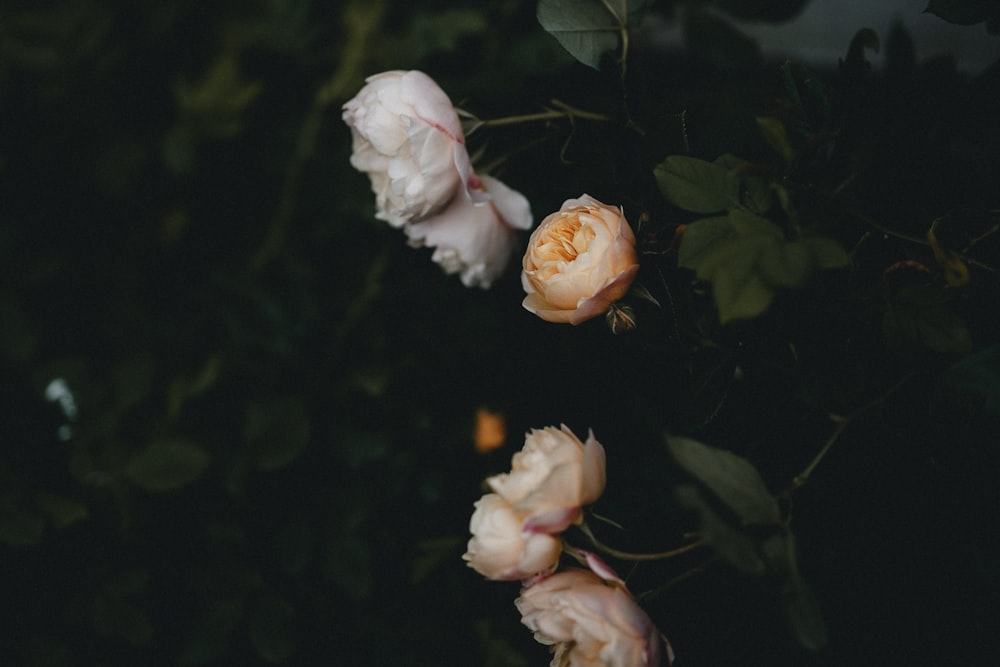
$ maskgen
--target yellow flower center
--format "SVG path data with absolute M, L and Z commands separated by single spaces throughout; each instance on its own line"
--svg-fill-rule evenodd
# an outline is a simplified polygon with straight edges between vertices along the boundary
M 577 258 L 579 254 L 586 251 L 595 235 L 595 231 L 589 226 L 584 226 L 577 213 L 567 215 L 561 219 L 547 231 L 540 240 L 536 248 L 536 257 L 543 262 L 571 262 Z

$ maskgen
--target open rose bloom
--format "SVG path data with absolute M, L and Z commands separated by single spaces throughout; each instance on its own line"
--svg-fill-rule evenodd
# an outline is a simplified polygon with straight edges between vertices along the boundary
M 472 171 L 459 118 L 448 97 L 428 75 L 418 71 L 389 71 L 369 77 L 361 91 L 343 106 L 343 118 L 352 131 L 353 145 L 351 165 L 368 174 L 376 197 L 377 217 L 397 227 L 425 218 L 444 209 L 460 189 L 464 187 Z
M 458 273 L 466 286 L 489 287 L 506 266 L 516 241 L 516 230 L 530 229 L 532 218 L 529 205 L 524 196 L 491 177 L 474 175 L 458 116 L 448 97 L 429 76 L 419 71 L 389 71 L 369 77 L 360 92 L 343 106 L 343 118 L 353 134 L 352 166 L 368 175 L 376 200 L 376 217 L 405 230 L 412 245 L 435 247 L 433 258 L 448 273 Z
M 621 209 L 608 206 L 585 194 L 579 198 L 565 201 L 560 210 L 546 217 L 532 234 L 523 260 L 522 285 L 527 294 L 523 302 L 524 308 L 550 322 L 577 324 L 603 314 L 627 293 L 639 270 L 634 234 Z
M 579 520 L 583 506 L 593 503 L 602 494 L 605 484 L 605 453 L 602 445 L 591 434 L 584 444 L 566 426 L 561 428 L 549 427 L 528 432 L 523 450 L 514 455 L 511 473 L 491 477 L 487 481 L 493 492 L 478 500 L 470 525 L 471 538 L 464 558 L 470 566 L 488 578 L 496 580 L 525 580 L 551 571 L 556 567 L 563 546 L 558 535 Z
M 552 646 L 553 656 L 550 667 L 651 667 L 662 665 L 661 637 L 650 619 L 622 586 L 607 583 L 589 570 L 571 568 L 546 578 L 523 589 L 515 604 L 522 616 L 522 623 L 532 630 L 537 641 Z
M 429 219 L 407 226 L 406 233 L 414 247 L 428 246 L 436 248 L 431 258 L 449 274 L 458 273 L 463 283 L 468 287 L 476 286 L 487 287 L 500 275 L 506 266 L 517 242 L 517 230 L 530 229 L 532 217 L 529 205 L 525 197 L 494 178 L 484 175 L 479 181 L 480 189 L 473 192 L 488 194 L 490 200 L 476 203 L 467 197 L 456 196 L 445 210 Z

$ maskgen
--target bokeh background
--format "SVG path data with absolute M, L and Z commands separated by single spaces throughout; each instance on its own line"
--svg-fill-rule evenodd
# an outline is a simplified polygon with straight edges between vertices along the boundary
M 709 305 L 667 251 L 644 265 L 644 278 L 672 297 L 668 308 L 640 312 L 640 335 L 613 337 L 599 319 L 577 328 L 547 324 L 525 312 L 515 265 L 489 291 L 467 289 L 376 219 L 367 178 L 349 168 L 350 136 L 338 110 L 372 72 L 419 68 L 431 74 L 461 107 L 483 118 L 536 112 L 553 97 L 592 111 L 616 113 L 627 95 L 648 138 L 615 127 L 551 124 L 482 130 L 469 146 L 530 200 L 537 220 L 581 192 L 624 205 L 633 222 L 644 211 L 661 232 L 683 222 L 658 199 L 648 166 L 669 154 L 766 156 L 753 116 L 774 109 L 782 58 L 797 56 L 833 87 L 856 29 L 871 27 L 882 39 L 872 72 L 842 128 L 864 165 L 851 188 L 868 213 L 903 234 L 921 235 L 932 219 L 963 207 L 979 212 L 975 231 L 996 223 L 1000 147 L 997 44 L 982 22 L 959 27 L 900 2 L 868 26 L 839 11 L 837 29 L 777 33 L 830 2 L 718 2 L 710 14 L 678 1 L 658 1 L 636 31 L 625 93 L 612 67 L 598 72 L 575 62 L 539 25 L 530 0 L 225 1 L 7 0 L 0 5 L 0 658 L 5 665 L 543 665 L 549 655 L 518 622 L 515 584 L 487 582 L 461 562 L 471 511 L 486 475 L 505 471 L 527 428 L 565 423 L 582 436 L 591 428 L 607 449 L 609 484 L 597 510 L 623 525 L 600 533 L 620 549 L 657 551 L 678 545 L 695 523 L 675 505 L 662 432 L 684 432 L 751 458 L 776 493 L 807 464 L 834 427 L 827 413 L 849 414 L 906 375 L 912 379 L 844 434 L 793 508 L 800 563 L 830 629 L 827 649 L 809 653 L 791 639 L 775 589 L 697 554 L 627 570 L 633 590 L 643 593 L 674 582 L 646 606 L 677 652 L 677 665 L 985 665 L 998 655 L 998 506 L 996 274 L 981 268 L 955 307 L 960 319 L 931 320 L 938 337 L 901 342 L 883 329 L 882 270 L 897 261 L 934 262 L 929 249 L 886 234 L 866 243 L 858 273 L 821 279 L 807 291 L 782 297 L 765 318 L 715 331 L 714 343 L 693 353 L 679 326 Z M 476 449 L 477 413 L 499 414 L 507 437 L 491 452 Z M 996 267 L 996 236 L 976 246 L 981 264 Z M 857 220 L 838 231 L 846 245 L 866 233 Z M 937 37 L 960 34 L 956 61 Z

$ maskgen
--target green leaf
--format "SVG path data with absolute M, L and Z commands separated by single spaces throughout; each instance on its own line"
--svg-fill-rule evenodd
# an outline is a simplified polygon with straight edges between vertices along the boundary
M 818 269 L 849 265 L 850 258 L 839 244 L 830 239 L 811 238 L 788 242 L 777 225 L 745 208 L 732 208 L 726 217 L 705 218 L 691 223 L 684 232 L 678 254 L 678 266 L 694 270 L 698 279 L 712 282 L 714 300 L 722 323 L 755 317 L 768 309 L 773 301 L 776 288 L 801 288 Z
M 961 25 L 971 25 L 985 21 L 1000 13 L 996 0 L 930 0 L 923 12 L 933 14 L 950 23 Z
M 182 439 L 166 439 L 156 441 L 144 449 L 134 453 L 123 469 L 124 476 L 145 490 L 153 492 L 170 491 L 189 484 L 201 476 L 209 465 L 209 454 L 199 445 Z
M 654 173 L 660 192 L 668 202 L 685 210 L 698 213 L 716 213 L 739 204 L 740 184 L 738 179 L 731 175 L 731 170 L 724 165 L 703 160 L 679 155 L 672 155 L 655 167 Z
M 792 634 L 801 646 L 812 651 L 820 651 L 828 642 L 828 631 L 818 604 L 813 593 L 796 570 L 787 580 L 781 590 L 786 615 Z
M 537 11 L 537 18 L 542 27 L 556 38 L 563 47 L 580 62 L 598 70 L 602 56 L 618 48 L 619 42 L 626 33 L 630 16 L 643 9 L 652 0 L 591 0 L 540 0 Z
M 820 237 L 809 237 L 801 240 L 800 242 L 807 246 L 815 259 L 819 268 L 824 269 L 831 269 L 847 267 L 851 265 L 851 259 L 849 255 L 842 245 L 832 239 Z
M 713 282 L 713 294 L 719 312 L 720 322 L 724 324 L 736 320 L 751 319 L 765 312 L 774 300 L 774 290 L 749 268 L 745 272 L 738 269 L 747 267 L 741 264 L 736 266 L 730 271 L 720 272 Z
M 678 250 L 678 266 L 698 271 L 710 255 L 718 248 L 720 244 L 735 237 L 736 233 L 729 216 L 718 216 L 698 220 L 690 224 L 684 231 L 681 244 Z M 703 277 L 699 275 L 700 279 L 708 279 Z
M 759 271 L 770 286 L 781 288 L 800 288 L 819 269 L 829 269 L 842 267 L 850 265 L 850 258 L 840 244 L 830 239 L 814 237 L 785 243 L 776 244 L 764 248 L 760 258 Z
M 774 116 L 757 116 L 755 120 L 765 140 L 779 157 L 787 164 L 791 164 L 795 157 L 795 150 L 788 135 L 785 125 L 780 119 Z
M 755 467 L 744 458 L 731 452 L 709 446 L 693 439 L 677 436 L 666 436 L 668 450 L 683 469 L 698 480 L 721 502 L 739 517 L 743 525 L 762 526 L 777 525 L 780 521 L 780 513 L 777 503 L 770 493 Z
M 681 485 L 675 491 L 675 496 L 680 504 L 696 512 L 699 521 L 698 536 L 723 560 L 742 572 L 752 576 L 762 576 L 766 571 L 765 565 L 757 551 L 756 541 L 745 532 L 730 524 L 716 511 L 698 488 L 691 485 Z
M 772 197 L 772 189 L 770 181 L 762 175 L 754 172 L 749 168 L 751 163 L 732 154 L 726 153 L 718 157 L 714 162 L 724 166 L 729 170 L 731 175 L 740 179 L 740 203 L 754 213 L 763 214 L 771 207 Z
M 755 237 L 781 243 L 785 239 L 781 228 L 766 218 L 745 209 L 735 208 L 729 211 L 729 216 L 737 233 L 743 237 Z

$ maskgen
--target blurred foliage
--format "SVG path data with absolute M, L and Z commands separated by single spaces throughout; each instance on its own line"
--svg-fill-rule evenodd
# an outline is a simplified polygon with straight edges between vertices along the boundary
M 541 8 L 566 4 L 524 0 L 391 2 L 16 0 L 0 5 L 0 552 L 3 563 L 0 662 L 20 665 L 211 664 L 544 665 L 548 657 L 518 622 L 514 586 L 483 582 L 459 560 L 483 476 L 504 470 L 525 429 L 564 422 L 579 433 L 591 428 L 608 450 L 608 489 L 596 509 L 627 528 L 603 527 L 605 540 L 634 550 L 662 548 L 699 529 L 717 551 L 631 569 L 630 584 L 677 651 L 678 664 L 972 664 L 996 649 L 997 513 L 998 297 L 1000 138 L 997 66 L 965 76 L 948 59 L 918 60 L 905 32 L 860 31 L 840 62 L 816 71 L 800 63 L 768 63 L 728 17 L 784 22 L 802 9 L 804 1 L 595 3 L 603 36 L 582 55 L 546 31 Z M 349 167 L 350 137 L 337 110 L 372 72 L 410 67 L 428 71 L 460 106 L 482 118 L 535 113 L 554 99 L 621 119 L 621 123 L 558 122 L 485 128 L 468 137 L 472 153 L 530 199 L 537 220 L 582 192 L 623 206 L 640 243 L 644 295 L 626 304 L 637 330 L 613 337 L 600 318 L 577 328 L 549 325 L 526 313 L 514 268 L 490 292 L 468 291 L 376 220 L 367 180 Z M 884 399 L 851 420 L 807 486 L 783 493 L 841 421 L 877 396 Z M 477 409 L 505 417 L 506 445 L 482 454 L 473 446 Z M 985 3 L 930 3 L 929 11 L 956 23 L 992 21 Z M 648 16 L 683 25 L 686 46 L 640 43 Z M 663 450 L 663 431 L 688 434 L 686 449 Z M 881 47 L 886 66 L 874 69 L 865 54 Z

